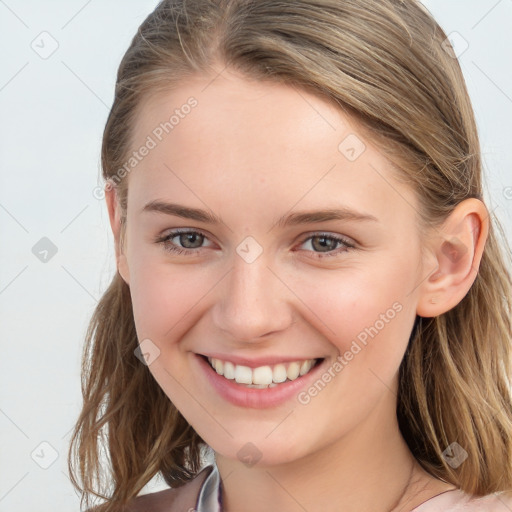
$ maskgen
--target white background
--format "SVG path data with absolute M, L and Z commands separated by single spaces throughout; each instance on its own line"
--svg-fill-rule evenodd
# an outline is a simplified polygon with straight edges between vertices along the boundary
M 70 433 L 81 405 L 79 362 L 86 326 L 98 299 L 110 281 L 115 268 L 112 240 L 105 203 L 93 197 L 93 190 L 100 182 L 100 147 L 102 132 L 112 102 L 117 67 L 139 25 L 156 6 L 157 0 L 85 0 L 37 2 L 33 0 L 0 0 L 0 39 L 3 61 L 0 73 L 1 144 L 0 161 L 0 336 L 2 347 L 0 382 L 0 512 L 59 512 L 79 510 L 79 500 L 68 479 L 66 458 Z M 470 44 L 460 57 L 477 118 L 484 156 L 488 206 L 502 221 L 509 237 L 512 230 L 512 185 L 512 0 L 428 0 L 424 2 L 448 34 L 456 31 L 454 46 Z M 51 240 L 58 251 L 43 264 L 31 250 L 43 236 Z M 45 30 L 59 45 L 50 57 L 42 59 L 31 46 L 46 37 L 46 50 L 52 44 L 49 36 L 39 36 Z

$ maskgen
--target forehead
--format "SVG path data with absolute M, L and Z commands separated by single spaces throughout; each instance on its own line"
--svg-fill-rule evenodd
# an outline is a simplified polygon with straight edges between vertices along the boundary
M 146 94 L 138 107 L 133 139 L 137 145 L 150 135 L 159 143 L 172 138 L 175 145 L 183 143 L 191 144 L 190 135 L 195 135 L 198 150 L 205 149 L 219 152 L 226 149 L 224 141 L 235 137 L 239 142 L 236 147 L 231 146 L 230 153 L 234 153 L 240 147 L 246 155 L 250 150 L 250 145 L 257 153 L 263 143 L 270 149 L 270 142 L 295 151 L 303 152 L 304 138 L 308 139 L 308 145 L 319 144 L 327 131 L 334 132 L 351 127 L 356 122 L 341 114 L 336 106 L 291 85 L 251 80 L 225 70 L 218 77 L 197 75 L 169 91 L 160 91 L 154 94 Z M 216 140 L 213 147 L 208 147 L 208 141 Z
M 392 165 L 376 148 L 360 129 L 356 121 L 331 103 L 305 91 L 285 84 L 253 81 L 225 71 L 216 77 L 196 76 L 171 91 L 148 95 L 140 105 L 133 133 L 133 150 L 148 144 L 152 147 L 130 175 L 129 193 L 138 202 L 167 196 L 175 199 L 178 189 L 181 198 L 185 193 L 197 205 L 197 195 L 213 199 L 212 194 L 246 197 L 245 207 L 258 210 L 258 194 L 290 208 L 299 201 L 304 208 L 329 199 L 340 201 L 345 206 L 363 206 L 376 215 L 389 215 L 406 209 L 411 216 L 415 200 L 411 191 L 393 180 Z

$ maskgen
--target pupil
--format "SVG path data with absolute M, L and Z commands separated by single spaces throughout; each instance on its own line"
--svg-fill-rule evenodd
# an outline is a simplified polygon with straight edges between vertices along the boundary
M 326 237 L 316 237 L 314 238 L 313 239 L 313 244 L 312 244 L 315 249 L 319 249 L 322 251 L 324 249 L 330 250 L 333 249 L 333 245 L 337 243 L 336 240 L 331 239 Z M 315 241 L 320 239 L 321 243 L 316 245 Z M 324 251 L 322 252 L 326 252 L 328 251 Z
M 203 241 L 199 238 L 203 236 L 201 235 L 200 235 L 192 233 L 187 233 L 189 234 L 182 234 L 180 237 L 180 242 L 184 247 L 189 248 L 195 248 L 200 246 L 202 242 Z M 199 241 L 199 245 L 194 245 L 194 240 L 196 237 Z M 192 244 L 192 246 L 187 245 L 190 241 Z

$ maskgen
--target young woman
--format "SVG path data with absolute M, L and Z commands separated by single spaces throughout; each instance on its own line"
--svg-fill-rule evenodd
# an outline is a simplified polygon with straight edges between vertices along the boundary
M 238 512 L 272 511 L 421 512 L 464 510 L 502 512 L 512 511 L 511 276 L 496 230 L 500 226 L 485 206 L 481 180 L 481 156 L 474 118 L 461 70 L 444 33 L 421 4 L 412 0 L 198 0 L 194 2 L 163 0 L 140 27 L 119 67 L 114 102 L 104 133 L 102 155 L 107 205 L 116 248 L 117 272 L 92 317 L 83 359 L 83 408 L 73 435 L 69 459 L 72 478 L 88 505 L 91 494 L 106 500 L 95 510 Z M 141 488 L 159 473 L 172 489 L 137 497 Z M 103 475 L 101 449 L 106 449 L 108 468 Z

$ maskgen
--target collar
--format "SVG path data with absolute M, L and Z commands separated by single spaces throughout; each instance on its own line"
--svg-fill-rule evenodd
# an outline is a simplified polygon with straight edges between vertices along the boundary
M 222 512 L 222 494 L 220 482 L 220 477 L 217 465 L 214 463 L 206 467 L 211 468 L 211 472 L 204 481 L 198 496 L 195 508 L 196 512 Z

